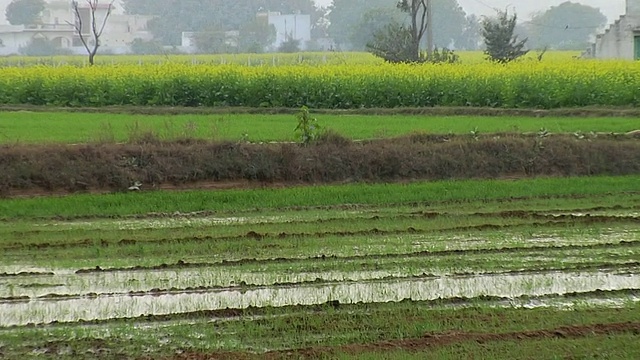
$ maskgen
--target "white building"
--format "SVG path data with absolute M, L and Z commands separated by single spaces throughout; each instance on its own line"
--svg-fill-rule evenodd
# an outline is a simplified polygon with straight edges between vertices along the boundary
M 640 60 L 640 0 L 626 0 L 626 13 L 608 27 L 604 33 L 597 35 L 595 43 L 586 51 L 585 56 L 603 59 L 617 59 Z
M 0 25 L 0 55 L 17 54 L 21 47 L 25 47 L 35 39 L 42 39 L 50 41 L 61 48 L 66 48 L 81 53 L 85 51 L 75 30 L 75 16 L 70 5 L 70 1 L 64 0 L 49 0 L 42 14 L 38 23 L 33 25 Z M 147 23 L 153 16 L 124 15 L 112 10 L 101 38 L 101 47 L 107 48 L 116 53 L 128 51 L 128 46 L 137 38 L 148 40 L 152 39 L 152 35 L 146 29 Z M 83 24 L 83 34 L 86 38 L 90 38 L 90 13 L 87 4 L 81 1 L 79 9 Z M 99 6 L 96 12 L 96 23 L 100 26 L 109 9 L 109 4 L 105 2 Z
M 262 16 L 266 15 L 268 18 L 268 24 L 274 26 L 276 30 L 276 39 L 272 46 L 275 50 L 277 48 L 290 38 L 295 39 L 300 41 L 300 46 L 301 50 L 305 50 L 308 42 L 311 40 L 311 15 L 295 14 L 283 15 L 278 12 L 270 12 L 265 14 L 260 14 L 257 16 Z
M 54 1 L 47 4 L 47 8 L 42 14 L 38 24 L 30 25 L 26 26 L 22 25 L 0 25 L 0 41 L 3 45 L 0 48 L 0 55 L 18 53 L 19 48 L 26 46 L 34 39 L 45 39 L 53 42 L 57 45 L 64 48 L 68 48 L 72 46 L 74 31 L 73 26 L 65 22 L 74 18 L 68 2 L 62 1 Z

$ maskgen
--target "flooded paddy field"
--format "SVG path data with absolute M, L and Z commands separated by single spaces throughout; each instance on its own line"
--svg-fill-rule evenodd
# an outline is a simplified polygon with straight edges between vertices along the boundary
M 508 196 L 462 201 L 423 201 L 419 192 L 412 199 L 394 204 L 349 203 L 319 206 L 313 204 L 262 208 L 259 202 L 244 209 L 183 212 L 178 201 L 173 211 L 106 215 L 38 216 L 0 217 L 0 358 L 77 359 L 155 358 L 196 359 L 308 358 L 421 359 L 428 353 L 439 358 L 459 358 L 471 352 L 485 358 L 502 358 L 516 354 L 545 358 L 573 356 L 580 358 L 599 351 L 613 358 L 640 358 L 640 238 L 640 193 L 603 188 L 602 192 L 588 195 Z M 131 194 L 130 201 L 142 201 L 139 194 Z M 394 191 L 407 191 L 400 185 Z

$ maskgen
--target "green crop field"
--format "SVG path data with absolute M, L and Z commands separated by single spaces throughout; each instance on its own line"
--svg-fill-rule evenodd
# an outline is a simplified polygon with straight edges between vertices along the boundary
M 96 67 L 84 66 L 82 57 L 0 58 L 0 359 L 8 359 L 486 359 L 640 359 L 640 153 L 637 88 L 640 83 L 640 66 L 626 61 L 577 61 L 568 53 L 551 53 L 541 63 L 533 57 L 504 66 L 485 62 L 480 53 L 463 53 L 461 64 L 391 65 L 361 53 L 136 57 L 99 55 Z
M 263 114 L 177 115 L 141 115 L 84 113 L 35 112 L 0 112 L 0 143 L 74 143 L 97 142 L 126 142 L 148 133 L 166 140 L 185 138 L 193 138 L 236 141 L 241 139 L 255 142 L 276 141 L 294 141 L 295 116 L 286 114 L 276 115 Z M 607 117 L 582 118 L 572 117 L 545 117 L 541 118 L 518 116 L 510 117 L 462 116 L 386 115 L 342 115 L 320 114 L 315 116 L 321 125 L 351 139 L 365 139 L 400 136 L 415 133 L 448 134 L 467 134 L 474 130 L 480 133 L 509 132 L 513 133 L 534 132 L 544 129 L 552 133 L 625 133 L 640 128 L 637 119 L 630 117 L 621 118 Z

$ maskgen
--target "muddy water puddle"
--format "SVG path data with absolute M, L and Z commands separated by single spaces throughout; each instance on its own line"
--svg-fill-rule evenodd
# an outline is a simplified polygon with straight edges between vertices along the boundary
M 619 218 L 640 219 L 640 211 L 630 210 L 619 211 L 613 210 L 607 210 L 605 211 L 599 211 L 577 212 L 566 211 L 564 212 L 554 212 L 546 213 L 542 212 L 542 214 L 546 214 L 558 217 L 562 216 L 583 217 L 604 217 Z
M 4 302 L 0 303 L 0 326 L 24 325 L 29 323 L 40 324 L 54 322 L 71 322 L 81 320 L 97 320 L 136 317 L 144 315 L 161 315 L 232 308 L 320 304 L 333 301 L 348 303 L 394 302 L 409 299 L 419 301 L 459 297 L 470 298 L 485 296 L 516 298 L 524 295 L 537 296 L 583 292 L 632 289 L 640 289 L 640 268 L 632 272 L 621 273 L 609 272 L 549 272 L 530 274 L 479 275 L 471 276 L 448 276 L 420 279 L 403 279 L 363 282 L 291 285 L 287 286 L 273 286 L 251 289 L 222 289 L 203 291 L 166 292 L 146 295 L 115 294 L 90 297 Z

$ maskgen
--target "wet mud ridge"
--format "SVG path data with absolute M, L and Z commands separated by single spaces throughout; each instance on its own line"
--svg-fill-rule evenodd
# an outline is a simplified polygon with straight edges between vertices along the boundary
M 483 343 L 505 341 L 521 341 L 551 339 L 572 339 L 596 336 L 616 335 L 625 333 L 640 335 L 640 323 L 635 322 L 602 324 L 583 326 L 567 326 L 550 329 L 497 334 L 491 333 L 469 333 L 461 332 L 429 333 L 420 338 L 384 341 L 366 344 L 351 344 L 338 347 L 320 347 L 273 351 L 262 354 L 258 354 L 242 352 L 225 352 L 205 354 L 201 353 L 190 353 L 182 354 L 166 359 L 185 360 L 244 359 L 278 359 L 299 358 L 308 359 L 325 358 L 332 355 L 343 354 L 359 354 L 369 352 L 381 353 L 400 350 L 411 351 L 421 351 L 432 348 L 467 342 Z
M 163 264 L 151 266 L 117 267 L 110 268 L 98 266 L 91 268 L 79 269 L 74 272 L 78 274 L 141 271 L 176 269 L 201 268 L 220 266 L 238 266 L 250 264 L 293 263 L 303 261 L 317 261 L 338 260 L 342 261 L 384 259 L 400 259 L 414 257 L 431 257 L 468 254 L 501 254 L 516 253 L 521 251 L 547 253 L 552 251 L 604 249 L 635 247 L 640 245 L 640 241 L 621 241 L 616 244 L 565 245 L 561 246 L 539 246 L 487 249 L 448 250 L 432 251 L 422 251 L 410 253 L 352 256 L 321 255 L 303 258 L 278 258 L 264 259 L 250 258 L 235 260 L 224 260 L 216 262 L 191 263 L 180 260 L 173 264 Z M 598 269 L 612 266 L 607 263 L 596 263 L 582 266 L 579 269 Z M 629 262 L 618 266 L 639 266 L 640 262 Z M 562 267 L 566 270 L 577 269 L 573 268 Z
M 586 225 L 601 224 L 618 224 L 623 223 L 640 224 L 640 218 L 636 216 L 612 216 L 584 214 L 580 215 L 572 214 L 541 214 L 536 212 L 520 211 L 469 214 L 470 216 L 487 218 L 494 217 L 506 219 L 522 219 L 523 223 L 505 224 L 493 224 L 489 223 L 465 226 L 455 226 L 434 230 L 427 230 L 410 227 L 402 229 L 385 230 L 376 228 L 354 231 L 295 232 L 261 233 L 251 230 L 243 234 L 232 236 L 205 236 L 178 238 L 168 238 L 148 240 L 124 239 L 109 241 L 99 239 L 100 246 L 127 246 L 152 243 L 157 244 L 167 244 L 186 241 L 197 242 L 246 240 L 247 239 L 259 241 L 267 239 L 314 238 L 368 236 L 383 236 L 413 234 L 443 233 L 459 231 L 482 231 L 515 229 L 522 226 L 533 226 L 537 227 L 552 226 L 567 224 L 582 224 Z M 0 249 L 12 250 L 23 249 L 43 249 L 93 247 L 99 240 L 88 239 L 78 241 L 71 242 L 51 243 L 45 242 L 33 244 L 11 243 L 0 246 Z M 417 212 L 409 215 L 399 216 L 384 219 L 405 219 L 422 218 L 431 219 L 441 216 L 455 216 L 456 214 L 429 212 Z M 378 215 L 364 220 L 376 221 L 382 219 Z M 321 219 L 310 222 L 320 223 L 337 219 Z M 310 223 L 306 221 L 297 223 Z

